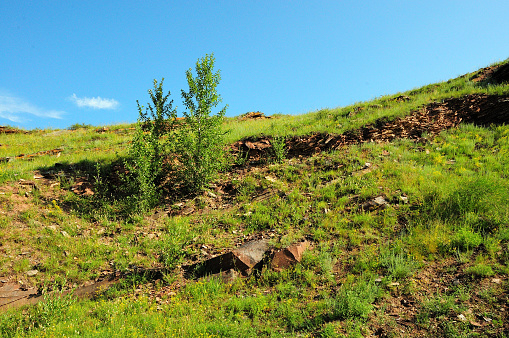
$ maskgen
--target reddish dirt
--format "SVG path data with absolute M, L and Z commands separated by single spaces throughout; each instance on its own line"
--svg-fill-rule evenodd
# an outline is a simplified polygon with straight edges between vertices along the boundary
M 496 83 L 500 83 L 509 82 L 509 63 L 498 66 L 487 67 L 482 69 L 470 79 L 474 82 L 481 82 Z
M 5 126 L 0 126 L 0 134 L 5 133 L 5 134 L 18 133 L 27 133 L 26 131 L 15 128 L 13 128 Z
M 412 139 L 418 142 L 426 142 L 422 135 L 426 132 L 430 138 L 443 131 L 457 126 L 461 123 L 473 123 L 477 125 L 487 126 L 491 124 L 504 124 L 509 123 L 509 96 L 491 96 L 478 94 L 457 98 L 448 99 L 441 103 L 435 102 L 424 107 L 408 116 L 391 121 L 380 120 L 375 123 L 341 135 L 324 133 L 320 133 L 303 136 L 296 136 L 286 140 L 287 158 L 302 156 L 308 156 L 314 153 L 341 148 L 348 145 L 369 142 L 388 142 L 400 138 Z M 272 154 L 271 137 L 250 137 L 234 143 L 231 147 L 232 152 L 246 159 L 251 164 L 262 163 Z

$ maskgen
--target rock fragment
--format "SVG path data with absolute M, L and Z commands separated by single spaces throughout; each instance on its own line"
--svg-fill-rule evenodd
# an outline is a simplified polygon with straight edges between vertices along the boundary
M 245 275 L 249 274 L 252 269 L 259 263 L 260 263 L 269 247 L 268 240 L 264 239 L 246 243 L 236 249 L 221 255 L 212 258 L 200 264 L 201 266 L 196 265 L 193 267 L 198 269 L 200 274 L 215 274 L 232 269 L 236 269 Z
M 309 247 L 309 242 L 305 241 L 306 242 L 297 243 L 275 253 L 272 259 L 271 266 L 274 271 L 281 271 L 301 261 L 303 252 Z

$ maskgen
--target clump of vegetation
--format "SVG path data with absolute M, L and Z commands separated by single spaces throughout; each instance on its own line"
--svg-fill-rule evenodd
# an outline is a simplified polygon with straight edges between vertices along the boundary
M 193 76 L 191 68 L 185 73 L 189 87 L 187 92 L 182 89 L 182 96 L 188 111 L 183 112 L 184 118 L 183 122 L 177 122 L 177 111 L 172 107 L 173 101 L 169 101 L 170 92 L 165 95 L 163 89 L 163 80 L 159 83 L 154 79 L 154 89 L 149 91 L 151 102 L 146 109 L 138 103 L 139 123 L 127 158 L 124 163 L 127 170 L 128 193 L 129 205 L 136 205 L 135 211 L 147 211 L 157 205 L 160 200 L 162 191 L 166 188 L 194 193 L 202 191 L 225 165 L 223 137 L 224 133 L 221 129 L 226 107 L 214 115 L 212 109 L 218 105 L 221 100 L 216 88 L 220 80 L 220 72 L 214 72 L 214 55 L 208 55 L 196 62 L 196 77 Z
M 76 123 L 68 127 L 69 130 L 88 129 L 93 128 L 93 126 L 89 124 L 81 123 Z
M 282 163 L 286 157 L 287 153 L 286 145 L 285 144 L 286 138 L 284 137 L 275 136 L 271 141 L 272 149 L 272 154 L 274 162 L 278 163 Z

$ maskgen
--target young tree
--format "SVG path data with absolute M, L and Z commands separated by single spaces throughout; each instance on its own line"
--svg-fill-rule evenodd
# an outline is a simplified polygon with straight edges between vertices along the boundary
M 177 149 L 180 165 L 178 169 L 179 176 L 186 189 L 193 191 L 201 190 L 207 186 L 224 164 L 223 138 L 224 134 L 221 130 L 221 126 L 227 106 L 220 110 L 215 116 L 211 110 L 221 102 L 220 96 L 217 92 L 216 88 L 220 80 L 220 71 L 213 72 L 215 57 L 211 54 L 198 60 L 195 67 L 196 77 L 194 77 L 191 68 L 185 72 L 189 88 L 187 92 L 182 89 L 182 97 L 188 111 L 184 112 L 185 122 L 179 131 L 177 137 Z
M 137 100 L 139 114 L 138 127 L 129 150 L 129 155 L 124 164 L 129 173 L 127 183 L 127 193 L 132 202 L 133 208 L 139 211 L 145 211 L 157 204 L 160 195 L 159 192 L 161 185 L 167 174 L 163 165 L 163 161 L 167 153 L 167 148 L 166 139 L 161 136 L 171 130 L 177 114 L 175 109 L 172 108 L 173 100 L 169 101 L 170 92 L 165 96 L 162 88 L 164 79 L 159 83 L 154 79 L 154 89 L 148 91 L 152 102 L 145 109 Z

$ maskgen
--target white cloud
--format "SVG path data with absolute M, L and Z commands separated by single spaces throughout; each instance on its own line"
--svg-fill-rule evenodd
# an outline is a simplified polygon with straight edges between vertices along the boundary
M 85 97 L 79 98 L 74 94 L 69 98 L 79 107 L 88 107 L 96 109 L 114 109 L 119 106 L 119 102 L 114 99 L 107 99 L 99 97 L 95 97 L 89 98 Z
M 13 122 L 19 123 L 31 120 L 22 116 L 27 114 L 32 115 L 43 118 L 47 118 L 62 119 L 62 116 L 67 113 L 62 111 L 50 110 L 45 110 L 31 104 L 20 98 L 10 95 L 0 94 L 0 118 L 3 118 Z

